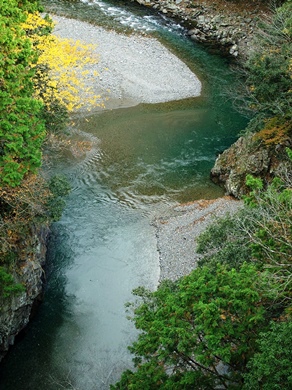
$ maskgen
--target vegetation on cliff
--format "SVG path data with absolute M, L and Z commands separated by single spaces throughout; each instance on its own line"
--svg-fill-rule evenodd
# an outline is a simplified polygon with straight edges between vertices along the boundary
M 292 115 L 292 93 L 291 89 L 292 63 L 291 55 L 292 49 L 292 5 L 291 1 L 287 1 L 281 8 L 276 9 L 270 18 L 259 23 L 260 30 L 255 39 L 253 53 L 247 61 L 245 65 L 247 77 L 246 82 L 248 93 L 248 103 L 249 107 L 256 115 L 247 129 L 255 131 L 261 130 L 261 134 L 258 137 L 269 143 L 276 143 L 292 131 L 291 125 Z
M 194 389 L 236 388 L 241 389 L 267 389 L 288 388 L 292 387 L 291 356 L 291 267 L 292 255 L 291 232 L 292 221 L 291 206 L 292 202 L 291 150 L 287 149 L 286 169 L 267 188 L 262 180 L 248 176 L 246 184 L 251 190 L 245 200 L 246 206 L 238 215 L 219 221 L 201 236 L 199 250 L 205 255 L 197 269 L 177 282 L 164 282 L 155 293 L 139 288 L 134 292 L 138 299 L 133 305 L 133 320 L 141 333 L 130 349 L 135 356 L 136 371 L 126 371 L 119 382 L 111 389 Z M 14 283 L 13 275 L 23 259 L 27 259 L 34 244 L 33 230 L 41 223 L 58 218 L 62 204 L 62 197 L 68 190 L 66 183 L 59 177 L 48 183 L 35 174 L 41 163 L 41 147 L 44 140 L 46 127 L 63 124 L 63 113 L 79 105 L 60 88 L 61 94 L 56 94 L 58 81 L 52 79 L 52 59 L 44 50 L 49 47 L 56 52 L 56 41 L 47 35 L 51 30 L 51 22 L 46 20 L 35 28 L 31 27 L 37 7 L 37 2 L 2 0 L 0 18 L 1 33 L 0 64 L 1 106 L 0 181 L 1 185 L 0 196 L 0 294 L 3 299 L 23 290 L 25 286 Z M 249 128 L 254 141 L 259 143 L 289 146 L 291 133 L 291 0 L 278 10 L 271 24 L 264 26 L 264 39 L 255 55 L 247 62 L 248 76 L 247 80 L 249 107 L 257 113 Z M 75 94 L 77 86 L 72 84 L 71 92 Z
M 86 66 L 92 62 L 96 63 L 97 59 L 92 56 L 92 48 L 81 43 L 58 38 L 51 34 L 54 23 L 47 17 L 41 17 L 38 1 L 0 0 L 0 25 L 1 29 L 0 40 L 0 113 L 1 118 L 0 135 L 0 299 L 7 298 L 15 293 L 24 291 L 28 287 L 21 283 L 21 264 L 33 257 L 36 233 L 40 227 L 59 218 L 64 204 L 63 197 L 69 192 L 69 187 L 64 178 L 56 177 L 47 182 L 39 175 L 38 170 L 42 162 L 42 147 L 50 132 L 56 135 L 66 124 L 68 117 L 67 113 L 89 103 L 93 105 L 99 104 L 99 96 L 95 96 L 91 89 L 86 90 L 79 76 L 90 77 Z
M 251 173 L 264 179 L 265 184 L 269 183 L 287 163 L 287 157 L 285 151 L 286 146 L 292 148 L 292 91 L 291 87 L 292 73 L 292 61 L 291 57 L 292 47 L 292 2 L 289 0 L 281 7 L 275 10 L 269 19 L 262 20 L 259 24 L 260 29 L 254 42 L 254 49 L 244 66 L 244 86 L 238 104 L 240 108 L 248 111 L 252 118 L 242 137 L 233 145 L 219 156 L 211 173 L 212 179 L 225 187 L 227 193 L 239 197 L 248 191 L 245 182 L 246 174 Z
M 246 84 L 248 93 L 244 96 L 250 110 L 254 111 L 254 117 L 247 130 L 254 141 L 267 147 L 281 145 L 283 164 L 268 186 L 265 178 L 253 177 L 246 169 L 243 180 L 248 193 L 245 197 L 245 207 L 235 215 L 218 221 L 200 236 L 198 251 L 204 255 L 197 268 L 189 275 L 174 282 L 164 281 L 154 293 L 138 287 L 133 293 L 139 298 L 130 305 L 131 317 L 140 333 L 137 340 L 128 348 L 134 355 L 135 371 L 128 370 L 123 373 L 121 379 L 112 389 L 214 389 L 218 388 L 233 389 L 273 389 L 288 388 L 292 386 L 291 352 L 292 244 L 292 151 L 286 146 L 291 146 L 291 72 L 292 2 L 288 0 L 281 8 L 277 9 L 270 23 L 264 23 L 259 46 L 246 64 L 247 74 Z

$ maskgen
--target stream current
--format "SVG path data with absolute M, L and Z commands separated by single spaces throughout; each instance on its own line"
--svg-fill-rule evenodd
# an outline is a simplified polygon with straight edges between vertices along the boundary
M 53 226 L 48 252 L 47 281 L 44 302 L 23 336 L 7 356 L 0 369 L 0 390 L 55 390 L 59 389 L 98 390 L 106 389 L 119 378 L 122 371 L 131 367 L 131 357 L 126 347 L 135 339 L 137 333 L 132 323 L 126 319 L 124 304 L 132 299 L 131 290 L 140 285 L 153 289 L 157 286 L 159 275 L 159 263 L 153 219 L 166 212 L 175 204 L 203 198 L 215 198 L 223 195 L 222 190 L 210 182 L 209 173 L 217 154 L 229 146 L 246 124 L 245 119 L 235 112 L 224 93 L 225 87 L 235 85 L 235 81 L 226 61 L 187 39 L 183 28 L 172 21 L 149 10 L 122 1 L 106 2 L 95 0 L 90 2 L 46 1 L 46 8 L 51 12 L 88 21 L 120 32 L 143 31 L 156 37 L 186 63 L 201 80 L 203 87 L 201 97 L 166 103 L 111 110 L 75 118 L 78 128 L 96 145 L 81 162 L 63 156 L 51 169 L 51 174 L 63 172 L 71 182 L 72 188 L 62 219 Z

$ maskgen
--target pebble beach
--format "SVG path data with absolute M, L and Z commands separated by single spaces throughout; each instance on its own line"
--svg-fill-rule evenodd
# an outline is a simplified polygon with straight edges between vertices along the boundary
M 119 34 L 85 22 L 57 16 L 51 16 L 56 25 L 53 32 L 56 36 L 95 45 L 93 52 L 97 59 L 96 64 L 89 66 L 92 74 L 96 71 L 99 75 L 94 81 L 89 77 L 90 86 L 94 89 L 96 94 L 106 97 L 105 109 L 110 109 L 133 106 L 142 103 L 159 103 L 199 96 L 201 92 L 201 82 L 188 66 L 173 54 L 157 40 L 153 38 L 136 34 L 128 35 Z

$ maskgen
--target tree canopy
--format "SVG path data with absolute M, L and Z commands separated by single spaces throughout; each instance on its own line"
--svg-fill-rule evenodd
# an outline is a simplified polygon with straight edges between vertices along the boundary
M 101 105 L 100 96 L 96 96 L 89 84 L 82 81 L 87 78 L 95 77 L 97 73 L 90 74 L 89 64 L 97 63 L 98 59 L 93 53 L 93 46 L 70 40 L 58 38 L 51 34 L 53 23 L 48 17 L 42 17 L 39 12 L 38 1 L 16 1 L 0 0 L 0 26 L 1 30 L 0 41 L 0 113 L 1 117 L 0 138 L 0 185 L 17 186 L 28 173 L 34 173 L 41 164 L 42 153 L 41 148 L 46 135 L 46 129 L 56 131 L 56 126 L 62 122 L 62 116 L 66 117 L 66 111 L 76 110 L 82 106 L 92 106 Z
M 267 298 L 257 291 L 256 287 L 260 282 L 260 276 L 253 265 L 244 264 L 239 271 L 220 265 L 212 273 L 208 267 L 198 268 L 189 275 L 181 279 L 177 284 L 163 283 L 156 292 L 151 293 L 141 289 L 136 290 L 135 294 L 142 298 L 142 302 L 134 311 L 134 321 L 137 329 L 141 330 L 137 340 L 129 349 L 135 356 L 134 360 L 137 371 L 133 372 L 129 371 L 124 373 L 120 382 L 112 389 L 140 389 L 141 387 L 149 389 L 172 389 L 176 388 L 193 389 L 195 384 L 197 389 L 214 388 L 242 388 L 242 373 L 249 358 L 255 349 L 256 336 L 259 329 L 264 329 L 266 323 L 264 302 Z
M 32 79 L 34 74 L 32 64 L 36 63 L 37 57 L 27 36 L 21 25 L 25 20 L 25 12 L 37 11 L 37 1 L 25 1 L 20 4 L 17 0 L 0 0 L 0 27 L 1 31 L 0 38 L 0 114 L 1 118 L 0 137 L 0 184 L 15 186 L 20 183 L 26 173 L 35 171 L 41 164 L 41 146 L 45 136 L 44 122 L 41 118 L 42 103 L 33 98 L 34 88 Z

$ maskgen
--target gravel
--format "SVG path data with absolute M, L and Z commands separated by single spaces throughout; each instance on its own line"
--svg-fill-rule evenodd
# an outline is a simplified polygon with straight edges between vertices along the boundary
M 157 103 L 199 96 L 201 91 L 201 84 L 196 75 L 179 59 L 166 48 L 156 39 L 135 34 L 129 36 L 106 30 L 101 27 L 92 25 L 84 22 L 57 16 L 51 16 L 56 23 L 54 34 L 62 38 L 67 38 L 80 41 L 89 44 L 97 44 L 94 53 L 98 59 L 96 63 L 90 67 L 90 72 L 98 71 L 99 75 L 94 80 L 90 78 L 90 86 L 94 88 L 96 93 L 102 95 L 105 100 L 106 109 L 131 106 L 141 103 Z
M 197 201 L 183 205 L 177 206 L 170 210 L 169 215 L 156 219 L 155 224 L 157 232 L 158 247 L 160 263 L 160 281 L 167 279 L 176 280 L 181 277 L 188 274 L 196 268 L 197 262 L 202 256 L 196 253 L 197 244 L 196 239 L 213 221 L 229 213 L 231 214 L 238 210 L 242 206 L 242 202 L 227 196 L 213 200 L 203 200 Z

